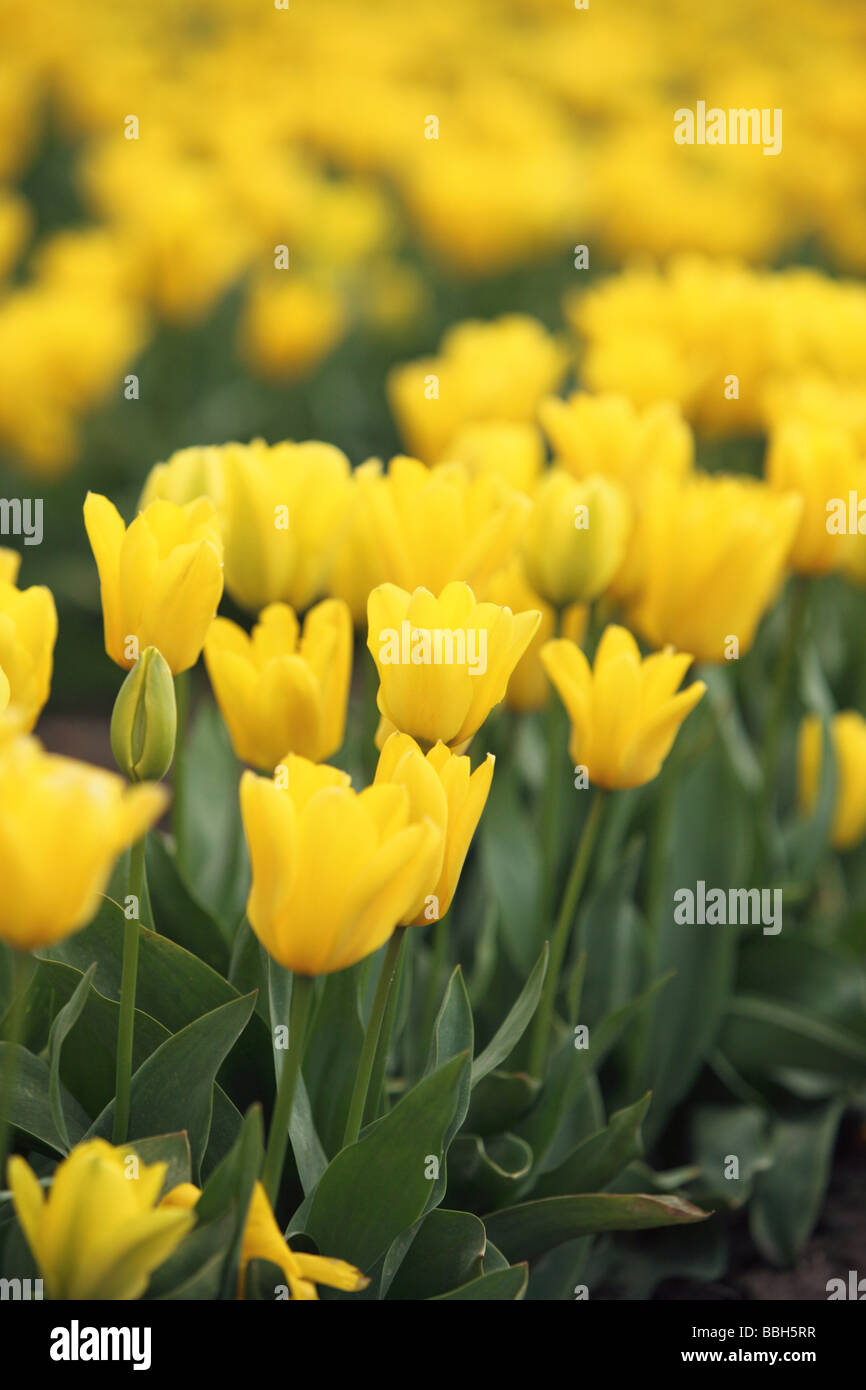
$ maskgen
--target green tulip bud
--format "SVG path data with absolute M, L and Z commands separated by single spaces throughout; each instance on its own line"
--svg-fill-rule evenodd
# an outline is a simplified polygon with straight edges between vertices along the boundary
M 148 646 L 126 677 L 118 693 L 111 719 L 111 746 L 119 768 L 133 782 L 148 780 L 157 781 L 164 777 L 170 767 L 174 753 L 177 729 L 177 714 L 173 678 L 167 662 L 156 647 Z

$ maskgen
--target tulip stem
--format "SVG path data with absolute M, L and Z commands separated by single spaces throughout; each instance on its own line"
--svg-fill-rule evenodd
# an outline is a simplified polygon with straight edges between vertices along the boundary
M 140 932 L 140 902 L 143 885 L 146 839 L 143 835 L 130 849 L 127 896 L 135 898 L 136 916 L 124 922 L 124 931 L 121 988 L 116 1061 L 116 1096 L 113 1126 L 113 1141 L 116 1145 L 126 1141 L 130 1114 L 135 1006 Z
M 555 690 L 548 688 L 548 704 L 544 714 L 547 751 L 547 762 L 542 806 L 541 829 L 541 873 L 539 885 L 538 920 L 538 937 L 545 938 L 552 913 L 559 862 L 559 826 L 561 815 L 561 794 L 563 747 L 563 723 L 561 707 Z M 556 609 L 552 639 L 558 638 L 561 628 L 561 613 Z
M 2 1094 L 0 1098 L 0 1188 L 6 1183 L 6 1162 L 10 1146 L 10 1133 L 12 1126 L 10 1119 L 17 1066 L 17 1047 L 20 1043 L 23 1030 L 27 989 L 30 981 L 30 961 L 25 953 L 12 949 L 12 1001 L 9 1009 L 5 1041 L 8 1047 L 7 1060 L 3 1076 Z
M 543 1073 L 557 992 L 564 961 L 582 891 L 584 886 L 599 828 L 604 800 L 602 791 L 596 789 L 581 835 L 564 894 L 552 939 L 549 964 L 538 1009 L 534 1020 L 530 1047 L 529 1074 L 540 1078 Z
M 186 810 L 185 748 L 190 702 L 190 671 L 185 671 L 174 677 L 177 721 L 172 789 L 173 795 L 171 823 L 175 842 L 177 863 L 182 870 L 187 869 L 185 836 Z
M 796 651 L 803 631 L 808 606 L 809 590 L 808 580 L 802 576 L 795 576 L 790 587 L 787 629 L 783 638 L 772 695 L 772 701 L 765 733 L 762 762 L 763 768 L 762 807 L 765 819 L 769 819 L 773 810 L 784 716 Z
M 263 1169 L 262 1180 L 272 1207 L 276 1205 L 289 1138 L 289 1131 L 296 1088 L 301 1071 L 304 1049 L 314 992 L 314 978 L 295 973 L 293 977 L 289 1032 L 289 1045 L 280 1074 Z
M 364 1122 L 368 1123 L 377 1117 L 380 1110 L 389 1054 L 406 955 L 406 929 L 401 927 L 394 933 L 401 937 L 393 986 L 389 991 L 382 1024 L 373 1064 L 367 1102 L 364 1115 Z
M 358 1067 L 343 1140 L 344 1148 L 356 1141 L 359 1134 L 366 1104 L 377 1047 L 402 945 L 405 929 L 397 927 L 388 943 L 373 1003 Z

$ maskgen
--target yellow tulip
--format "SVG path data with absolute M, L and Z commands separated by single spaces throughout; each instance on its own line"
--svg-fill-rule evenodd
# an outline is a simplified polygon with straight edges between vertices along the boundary
M 844 850 L 857 845 L 866 834 L 866 721 L 857 711 L 847 710 L 836 713 L 831 722 L 831 736 L 836 763 L 837 787 L 831 834 L 833 848 Z M 798 740 L 798 776 L 800 805 L 805 814 L 811 812 L 817 799 L 822 759 L 822 736 L 821 723 L 817 716 L 807 715 L 801 723 Z
M 622 489 L 598 474 L 578 481 L 560 468 L 552 468 L 545 473 L 537 487 L 523 540 L 523 556 L 529 583 L 549 602 L 559 607 L 567 603 L 592 600 L 607 588 L 622 563 L 631 522 L 630 509 Z
M 686 476 L 692 465 L 694 448 L 692 434 L 677 405 L 670 402 L 658 402 L 640 412 L 629 398 L 613 393 L 592 394 L 576 391 L 566 400 L 552 397 L 540 402 L 539 417 L 559 464 L 577 477 L 600 474 L 620 484 L 632 499 L 641 495 L 648 475 L 660 470 L 680 478 Z
M 229 444 L 222 446 L 195 446 L 176 451 L 167 461 L 155 464 L 148 474 L 139 504 L 140 511 L 158 498 L 183 506 L 203 496 L 210 497 L 219 511 L 223 500 L 222 461 L 225 453 L 244 446 Z
M 381 460 L 371 458 L 354 470 L 351 477 L 351 502 L 348 521 L 330 567 L 327 585 L 329 593 L 344 600 L 348 604 L 355 626 L 360 627 L 366 623 L 367 598 L 372 589 L 388 579 L 388 563 L 380 548 L 378 528 L 373 525 L 371 501 L 377 487 L 385 484 Z
M 56 942 L 87 924 L 95 914 L 115 859 L 158 819 L 167 802 L 167 792 L 157 784 L 145 784 L 129 789 L 121 777 L 78 761 L 44 752 L 34 738 L 19 738 L 0 749 L 0 940 L 21 950 L 33 950 Z
M 12 550 L 0 550 L 0 740 L 32 730 L 49 695 L 57 628 L 56 610 L 51 592 L 41 585 L 19 590 L 15 584 L 20 557 Z
M 542 661 L 567 710 L 572 726 L 569 750 L 574 765 L 587 767 L 590 784 L 607 789 L 636 788 L 652 780 L 659 772 L 682 723 L 707 688 L 699 681 L 676 693 L 692 661 L 691 655 L 665 650 L 642 659 L 635 639 L 626 629 L 613 625 L 605 628 L 592 668 L 580 647 L 564 639 L 551 642 L 542 650 Z
M 243 607 L 256 612 L 275 600 L 288 603 L 302 611 L 324 592 L 329 571 L 346 522 L 351 498 L 350 466 L 343 452 L 328 444 L 284 442 L 270 447 L 256 440 L 246 448 L 232 448 L 223 457 L 224 496 L 225 575 L 227 592 Z
M 302 975 L 312 976 L 344 969 L 378 949 L 390 936 L 434 876 L 442 853 L 442 830 L 427 818 L 413 820 L 409 793 L 404 786 L 372 786 L 356 794 L 347 774 L 326 765 L 318 765 L 290 754 L 275 781 L 244 772 L 241 782 L 241 810 L 251 860 L 252 884 L 246 909 L 251 927 L 276 962 Z
M 423 585 L 436 593 L 452 580 L 478 585 L 509 557 L 530 508 L 527 499 L 493 474 L 474 477 L 460 464 L 442 464 L 430 469 L 418 461 L 404 457 L 393 458 L 387 476 L 379 477 L 369 471 L 358 479 L 358 491 L 371 535 L 371 546 L 380 555 L 387 581 L 411 590 Z
M 485 600 L 519 611 L 536 608 L 541 614 L 540 623 L 526 651 L 517 664 L 509 680 L 504 702 L 507 708 L 519 712 L 541 710 L 547 705 L 550 694 L 550 684 L 539 656 L 544 644 L 556 637 L 557 613 L 553 606 L 540 597 L 528 582 L 521 557 L 515 554 L 508 564 L 498 571 L 484 587 L 483 596 Z M 562 609 L 560 634 L 578 643 L 582 642 L 588 618 L 588 605 L 574 604 Z
M 470 586 L 456 581 L 445 586 L 438 598 L 422 587 L 411 593 L 390 584 L 380 585 L 370 595 L 368 605 L 368 645 L 379 673 L 378 707 L 383 718 L 380 736 L 395 729 L 411 735 L 424 746 L 440 741 L 457 750 L 466 745 L 492 709 L 504 698 L 511 673 L 530 643 L 542 616 L 537 610 L 517 614 L 491 603 L 477 603 Z
M 342 1260 L 292 1251 L 279 1228 L 262 1183 L 255 1182 L 243 1234 L 237 1294 L 239 1300 L 244 1297 L 248 1266 L 253 1259 L 266 1260 L 282 1270 L 292 1300 L 312 1301 L 318 1299 L 316 1285 L 321 1284 L 353 1293 L 367 1287 L 369 1281 L 357 1268 Z M 162 1200 L 162 1208 L 189 1210 L 195 1207 L 201 1195 L 201 1190 L 191 1183 L 184 1183 L 170 1190 Z
M 17 1216 L 45 1284 L 48 1298 L 62 1300 L 133 1300 L 142 1296 L 153 1271 L 166 1261 L 196 1222 L 192 1212 L 156 1205 L 168 1166 L 164 1163 L 144 1164 L 129 1150 L 117 1149 L 100 1138 L 80 1143 L 57 1167 L 47 1196 L 25 1159 L 13 1155 L 8 1164 L 8 1179 Z
M 264 609 L 250 635 L 229 619 L 216 618 L 205 645 L 204 654 L 216 701 L 227 725 L 238 758 L 270 773 L 288 751 L 319 762 L 334 754 L 342 744 L 351 674 L 353 633 L 350 613 L 344 601 L 334 599 L 321 602 L 307 613 L 301 634 L 297 616 L 287 604 L 275 603 Z
M 775 491 L 798 494 L 803 500 L 802 516 L 791 551 L 789 563 L 795 571 L 810 575 L 823 574 L 846 564 L 855 548 L 857 532 L 848 533 L 849 494 L 863 495 L 866 490 L 866 471 L 851 433 L 840 427 L 789 421 L 775 430 L 771 437 L 766 464 L 767 481 Z M 833 515 L 834 504 L 842 519 Z
M 463 463 L 473 475 L 493 473 L 501 477 L 514 488 L 526 494 L 531 494 L 544 465 L 545 452 L 543 439 L 537 426 L 531 423 L 504 421 L 484 421 L 465 426 L 452 439 L 446 451 L 446 460 Z
M 759 621 L 776 596 L 783 581 L 787 559 L 801 515 L 802 500 L 794 495 L 778 496 L 764 484 L 745 477 L 717 475 L 697 477 L 680 486 L 670 479 L 657 479 L 647 496 L 641 523 L 643 581 L 629 616 L 634 626 L 653 645 L 669 644 L 692 652 L 696 660 L 716 663 L 743 653 L 751 646 Z
M 115 507 L 106 497 L 89 492 L 84 505 L 85 524 L 99 573 L 106 652 L 121 668 L 130 669 L 147 646 L 156 646 L 175 675 L 195 665 L 222 595 L 222 548 L 215 508 L 211 500 L 203 497 L 182 507 L 160 498 L 153 502 L 126 528 Z
M 403 922 L 408 925 L 418 925 L 444 917 L 453 899 L 470 844 L 488 797 L 494 769 L 494 757 L 490 753 L 473 773 L 469 757 L 454 754 L 440 741 L 424 756 L 416 742 L 409 735 L 394 733 L 386 741 L 381 752 L 375 776 L 375 784 L 394 783 L 405 785 L 410 793 L 416 814 L 427 814 L 444 832 L 443 857 L 438 874 L 426 888 L 423 899 Z

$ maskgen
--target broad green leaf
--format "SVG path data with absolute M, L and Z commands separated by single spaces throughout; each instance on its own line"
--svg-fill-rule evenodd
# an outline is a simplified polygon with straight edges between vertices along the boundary
M 313 1195 L 304 1226 L 323 1252 L 337 1252 L 367 1273 L 399 1233 L 419 1219 L 430 1201 L 433 1166 L 444 1164 L 446 1139 L 469 1067 L 469 1056 L 466 1052 L 452 1059 L 412 1088 L 389 1113 L 367 1128 L 357 1142 L 342 1150 L 329 1165 Z
M 308 1091 L 303 1076 L 299 1074 L 289 1129 L 290 1139 L 300 1178 L 305 1193 L 313 1189 L 327 1166 L 327 1158 L 315 1129 Z M 271 1033 L 274 1043 L 274 1065 L 275 1077 L 278 1085 L 287 1049 L 276 1046 L 276 1027 L 281 1026 L 289 1027 L 292 983 L 291 973 L 269 958 L 268 974 Z
M 434 1074 L 455 1057 L 466 1053 L 472 1058 L 474 1047 L 474 1028 L 471 1006 L 461 967 L 457 965 L 450 978 L 434 1026 L 427 1066 L 426 1075 Z M 436 1206 L 443 1200 L 447 1187 L 447 1153 L 452 1140 L 463 1125 L 468 1108 L 471 1090 L 471 1066 L 461 1076 L 454 1113 L 443 1140 L 443 1156 L 440 1173 L 431 1185 L 427 1205 L 428 1210 Z
M 741 1207 L 750 1197 L 757 1174 L 772 1165 L 769 1116 L 767 1110 L 756 1106 L 702 1105 L 695 1110 L 692 1123 L 693 1150 L 700 1164 L 700 1198 L 715 1204 L 722 1203 L 733 1208 Z M 731 1157 L 738 1161 L 735 1177 Z
M 84 1007 L 96 967 L 95 961 L 80 979 L 72 995 L 56 1015 L 51 1026 L 48 1044 L 49 1070 L 49 1102 L 52 1118 L 67 1152 L 71 1146 L 62 1103 L 60 1075 L 60 1064 L 64 1041 L 78 1020 Z
M 260 1174 L 264 1156 L 262 1116 L 260 1106 L 252 1106 L 244 1117 L 241 1130 L 234 1145 L 206 1181 L 196 1209 L 199 1222 L 205 1224 L 216 1222 L 228 1214 L 230 1220 L 229 1235 L 225 1241 L 219 1296 L 223 1299 L 233 1298 L 237 1289 L 240 1255 L 244 1229 L 254 1186 Z
M 478 1218 L 465 1211 L 453 1211 L 440 1208 L 433 1210 L 424 1218 L 389 1290 L 388 1298 L 402 1300 L 422 1300 L 432 1298 L 469 1282 L 482 1273 L 482 1261 L 486 1244 L 486 1236 L 483 1224 Z
M 239 808 L 239 785 L 241 772 L 222 718 L 211 700 L 202 700 L 184 751 L 186 776 L 183 833 L 189 884 L 194 885 L 200 902 L 233 933 L 243 915 L 249 888 L 249 862 Z
M 191 1155 L 188 1134 L 184 1131 L 128 1141 L 125 1147 L 135 1152 L 143 1164 L 166 1163 L 166 1170 L 160 1194 L 160 1198 L 176 1186 L 191 1181 Z
M 541 1083 L 526 1073 L 508 1073 L 495 1069 L 481 1079 L 473 1089 L 465 1126 L 470 1132 L 484 1136 L 502 1132 L 509 1129 L 530 1110 L 537 1097 Z
M 0 1077 L 9 1076 L 9 1067 L 13 1068 L 13 1081 L 5 1118 L 15 1128 L 55 1150 L 59 1154 L 65 1154 L 66 1147 L 52 1116 L 49 1100 L 50 1075 L 48 1063 L 17 1044 L 0 1041 Z M 78 1143 L 87 1130 L 89 1118 L 73 1096 L 61 1086 L 60 1097 L 72 1145 Z
M 542 1175 L 532 1191 L 536 1198 L 551 1196 L 598 1192 L 602 1192 L 624 1167 L 643 1152 L 640 1129 L 650 1103 L 650 1092 L 638 1101 L 613 1114 L 607 1126 L 578 1145 L 567 1158 L 554 1169 Z
M 538 840 L 532 820 L 521 800 L 515 775 L 501 775 L 499 764 L 479 829 L 481 860 L 488 895 L 498 906 L 501 938 L 513 967 L 522 976 L 529 971 L 537 951 L 536 924 L 540 871 Z
M 364 1029 L 361 1022 L 358 1003 L 358 967 L 332 973 L 326 977 L 312 1024 L 304 1061 L 304 1076 L 307 1082 L 316 1130 L 327 1155 L 333 1156 L 341 1147 L 358 1061 L 364 1041 Z
M 459 1134 L 453 1141 L 449 1155 L 449 1171 L 448 1192 L 463 1206 L 484 1211 L 493 1209 L 515 1198 L 519 1187 L 530 1173 L 533 1159 L 532 1151 L 524 1140 L 513 1134 L 506 1133 L 483 1140 L 479 1135 Z
M 638 1194 L 584 1194 L 572 1196 L 551 1197 L 521 1204 L 495 1212 L 484 1218 L 489 1236 L 510 1261 L 529 1259 L 578 1236 L 611 1231 L 639 1230 L 706 1220 L 708 1214 L 679 1197 Z
M 866 1079 L 866 1040 L 819 1018 L 804 1009 L 774 1000 L 740 994 L 729 1002 L 720 1042 L 721 1049 L 732 1065 L 745 1076 L 771 1072 L 776 1068 L 791 1067 L 835 1076 L 854 1082 Z
M 787 1265 L 794 1263 L 812 1232 L 824 1202 L 838 1127 L 844 1108 L 843 1100 L 834 1100 L 797 1119 L 778 1122 L 773 1137 L 773 1165 L 756 1176 L 753 1196 L 748 1208 L 750 1232 L 762 1254 L 776 1264 Z
M 522 991 L 506 1018 L 490 1042 L 473 1063 L 472 1076 L 473 1087 L 505 1060 L 523 1035 L 535 1012 L 541 993 L 547 968 L 548 948 L 546 943 Z
M 154 832 L 147 840 L 147 881 L 154 921 L 161 935 L 175 942 L 223 975 L 227 973 L 229 961 L 229 946 L 224 925 L 200 906 L 182 876 L 162 837 Z
M 528 1273 L 526 1265 L 522 1264 L 484 1274 L 459 1288 L 454 1289 L 447 1293 L 439 1295 L 436 1301 L 514 1301 L 522 1298 L 527 1286 Z

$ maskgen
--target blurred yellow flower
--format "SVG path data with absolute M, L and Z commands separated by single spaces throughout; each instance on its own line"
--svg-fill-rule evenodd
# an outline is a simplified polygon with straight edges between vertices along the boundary
M 529 582 L 548 601 L 558 608 L 568 603 L 594 599 L 607 588 L 622 564 L 631 522 L 630 506 L 621 488 L 599 474 L 577 480 L 561 468 L 551 468 L 543 475 L 535 491 L 532 508 L 523 538 L 523 557 Z
M 223 500 L 222 461 L 224 454 L 241 445 L 227 444 L 223 446 L 195 446 L 176 451 L 167 461 L 156 464 L 149 472 L 139 503 L 139 510 L 145 510 L 151 502 L 161 498 L 183 507 L 201 497 L 209 497 L 220 512 Z
M 79 761 L 44 752 L 35 739 L 23 736 L 0 748 L 0 906 L 0 940 L 21 950 L 34 950 L 60 940 L 87 924 L 96 912 L 116 857 L 154 825 L 167 804 L 167 791 L 156 783 L 129 788 L 121 777 Z
M 539 409 L 539 418 L 552 447 L 556 463 L 579 478 L 600 474 L 620 484 L 632 500 L 641 497 L 648 477 L 659 470 L 680 478 L 689 472 L 693 463 L 694 445 L 692 433 L 674 402 L 658 402 L 640 411 L 627 397 L 611 393 L 596 395 L 578 391 L 565 400 L 553 397 L 542 400 Z
M 837 786 L 830 841 L 835 849 L 847 850 L 860 842 L 866 834 L 866 720 L 856 711 L 846 710 L 835 714 L 831 722 L 830 730 L 836 765 Z M 800 806 L 805 815 L 812 811 L 817 800 L 822 760 L 822 732 L 820 719 L 814 715 L 806 715 L 800 726 L 798 740 L 798 781 Z
M 20 557 L 15 551 L 0 549 L 0 743 L 10 736 L 31 731 L 49 695 L 53 661 L 53 651 L 57 634 L 57 615 L 51 591 L 42 586 L 34 586 L 22 591 L 15 586 Z
M 244 1229 L 240 1259 L 237 1297 L 243 1300 L 248 1266 L 252 1260 L 265 1260 L 277 1266 L 284 1274 L 291 1300 L 318 1300 L 316 1285 L 321 1284 L 354 1293 L 368 1286 L 369 1280 L 353 1266 L 342 1260 L 292 1251 L 280 1230 L 261 1182 L 255 1182 Z M 195 1207 L 201 1195 L 201 1190 L 189 1182 L 173 1187 L 162 1200 L 160 1207 L 188 1211 Z
M 527 494 L 531 494 L 544 465 L 544 440 L 537 426 L 531 423 L 493 420 L 470 424 L 459 430 L 446 450 L 446 460 L 460 462 L 473 474 L 493 473 L 499 475 L 513 488 Z
M 416 741 L 406 734 L 394 733 L 384 742 L 375 776 L 375 783 L 395 783 L 407 786 L 416 816 L 427 815 L 444 831 L 443 857 L 438 873 L 425 888 L 422 899 L 407 916 L 406 922 L 412 926 L 441 919 L 450 907 L 470 845 L 488 797 L 494 769 L 494 757 L 490 753 L 473 773 L 469 757 L 452 753 L 441 741 L 423 755 Z
M 562 639 L 546 644 L 541 659 L 568 712 L 572 727 L 568 753 L 575 765 L 586 767 L 590 784 L 609 790 L 639 787 L 657 776 L 683 721 L 701 698 L 706 688 L 699 680 L 676 693 L 692 661 L 691 655 L 665 650 L 642 659 L 636 640 L 627 629 L 613 625 L 605 628 L 592 668 L 578 645 Z
M 312 371 L 343 337 L 347 326 L 346 312 L 343 300 L 334 287 L 318 279 L 273 271 L 254 283 L 249 290 L 239 330 L 241 350 L 255 371 L 273 380 L 294 379 Z
M 678 649 L 691 651 L 696 660 L 716 663 L 744 654 L 751 646 L 758 623 L 782 586 L 787 559 L 802 513 L 802 500 L 794 495 L 778 495 L 763 483 L 742 476 L 697 476 L 680 486 L 667 478 L 658 479 L 647 495 L 641 522 L 642 585 L 631 610 L 632 625 L 654 646 L 671 643 Z
M 802 516 L 791 551 L 789 563 L 796 572 L 813 575 L 826 573 L 843 565 L 849 559 L 856 544 L 857 529 L 856 500 L 853 532 L 849 531 L 849 495 L 866 498 L 866 465 L 859 456 L 852 436 L 845 429 L 828 425 L 814 425 L 791 421 L 780 425 L 771 435 L 766 462 L 767 483 L 777 492 L 798 494 L 803 500 Z
M 530 609 L 538 610 L 541 615 L 540 623 L 526 651 L 517 664 L 510 678 L 504 702 L 507 708 L 521 713 L 545 708 L 549 700 L 550 686 L 540 655 L 543 645 L 557 635 L 557 610 L 538 595 L 527 580 L 522 559 L 516 554 L 508 564 L 498 571 L 485 586 L 482 595 L 485 600 L 518 612 Z M 581 644 L 585 632 L 589 610 L 586 604 L 572 604 L 562 610 L 560 616 L 560 635 Z
M 410 593 L 389 583 L 372 590 L 368 603 L 368 645 L 379 674 L 378 708 L 383 717 L 377 743 L 395 729 L 411 735 L 424 746 L 440 741 L 459 751 L 467 744 L 492 709 L 504 698 L 511 673 L 529 644 L 542 616 L 537 610 L 515 614 L 492 603 L 477 603 L 470 586 L 457 581 L 447 584 L 438 597 L 423 587 Z
M 301 632 L 297 616 L 287 604 L 273 603 L 264 609 L 250 635 L 231 620 L 217 617 L 211 628 L 203 651 L 217 704 L 226 722 L 237 757 L 255 767 L 271 773 L 287 752 L 297 753 L 317 763 L 331 756 L 342 745 L 351 675 L 353 631 L 349 608 L 339 599 L 321 601 L 307 613 Z
M 347 519 L 352 494 L 349 462 L 339 448 L 320 442 L 293 443 L 288 441 L 269 447 L 259 440 L 246 447 L 231 448 L 223 456 L 225 565 L 226 590 L 242 607 L 257 612 L 274 601 L 287 602 L 301 612 L 321 595 Z
M 143 1164 L 132 1151 L 115 1148 L 102 1139 L 91 1139 L 76 1146 L 56 1168 L 48 1195 L 23 1157 L 14 1156 L 9 1160 L 8 1175 L 15 1211 L 45 1285 L 46 1295 L 53 1300 L 133 1300 L 141 1297 L 154 1270 L 164 1263 L 196 1223 L 193 1213 L 157 1205 L 167 1169 L 166 1163 Z
M 413 820 L 410 795 L 404 786 L 377 785 L 356 794 L 347 775 L 325 764 L 317 765 L 290 754 L 274 781 L 245 772 L 241 781 L 241 812 L 251 860 L 252 882 L 246 910 L 252 929 L 274 960 L 297 973 L 312 976 L 348 968 L 383 945 L 434 877 L 442 855 L 442 830 L 428 818 Z
M 147 646 L 156 646 L 175 675 L 196 664 L 223 592 L 222 546 L 214 503 L 203 497 L 183 507 L 161 499 L 154 500 L 127 528 L 114 505 L 104 496 L 89 492 L 84 505 L 85 524 L 99 573 L 106 653 L 120 666 L 129 670 Z

